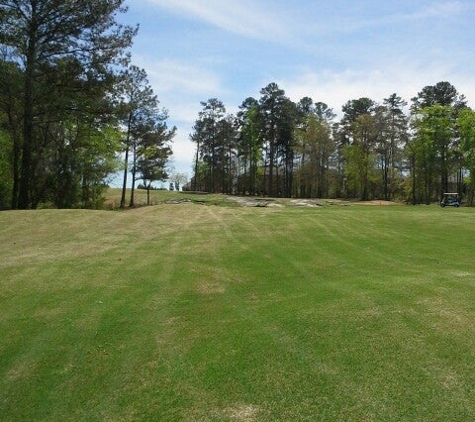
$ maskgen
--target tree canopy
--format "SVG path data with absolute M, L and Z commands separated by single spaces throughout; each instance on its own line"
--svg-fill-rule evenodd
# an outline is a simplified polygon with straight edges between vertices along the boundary
M 271 83 L 260 90 L 260 98 L 249 97 L 243 101 L 236 116 L 225 114 L 224 104 L 215 98 L 209 103 L 202 103 L 205 108 L 197 120 L 190 138 L 196 142 L 197 151 L 195 163 L 194 188 L 217 192 L 293 197 L 339 197 L 368 199 L 403 200 L 414 203 L 428 203 L 439 200 L 442 192 L 455 191 L 473 198 L 474 187 L 473 146 L 473 119 L 465 99 L 450 82 L 440 82 L 433 86 L 426 86 L 414 97 L 410 109 L 404 99 L 394 92 L 380 102 L 365 97 L 349 100 L 343 105 L 340 119 L 323 101 L 314 102 L 308 95 L 295 104 L 276 83 Z M 234 183 L 219 184 L 211 175 L 222 172 L 222 164 L 214 158 L 218 150 L 225 150 L 229 160 L 226 167 L 227 180 Z M 210 109 L 210 104 L 218 104 L 220 113 L 204 113 Z M 219 127 L 224 119 L 233 130 L 223 132 Z M 206 175 L 212 178 L 211 183 L 197 183 L 206 179 Z
M 109 175 L 117 170 L 117 158 L 122 151 L 123 123 L 119 98 L 125 75 L 135 70 L 130 66 L 130 47 L 138 28 L 119 24 L 117 18 L 119 14 L 126 13 L 125 0 L 2 0 L 0 4 L 0 80 L 4 88 L 0 94 L 0 123 L 11 157 L 2 170 L 2 195 L 10 195 L 10 207 L 24 209 L 37 207 L 41 203 L 50 203 L 58 207 L 96 206 Z M 7 203 L 2 197 L 3 206 Z

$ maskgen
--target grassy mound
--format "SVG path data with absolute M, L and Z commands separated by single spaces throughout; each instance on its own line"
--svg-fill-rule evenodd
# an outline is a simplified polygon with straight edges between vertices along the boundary
M 190 202 L 163 204 L 124 212 L 53 210 L 0 213 L 0 421 L 247 421 L 464 421 L 475 420 L 475 269 L 473 263 L 475 239 L 475 212 L 470 209 L 441 209 L 437 207 L 354 207 L 278 208 L 205 206 Z

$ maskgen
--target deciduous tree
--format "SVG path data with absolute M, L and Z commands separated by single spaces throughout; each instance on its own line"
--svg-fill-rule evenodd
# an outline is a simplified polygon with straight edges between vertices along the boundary
M 469 172 L 469 178 L 468 182 L 469 192 L 469 203 L 473 206 L 475 191 L 475 111 L 471 109 L 467 108 L 460 112 L 457 121 L 457 125 L 459 130 L 461 143 L 460 148 L 463 155 L 463 162 L 464 166 Z
M 333 141 L 331 128 L 332 120 L 335 116 L 334 112 L 325 104 L 320 102 L 314 103 L 309 97 L 305 97 L 296 105 L 301 115 L 300 122 L 295 132 L 296 140 L 296 149 L 300 156 L 299 175 L 300 182 L 299 193 L 300 197 L 325 197 L 329 194 L 328 175 L 329 166 L 331 156 L 335 150 L 335 145 Z
M 455 134 L 454 107 L 435 104 L 419 110 L 417 116 L 414 121 L 415 135 L 416 167 L 416 171 L 420 171 L 424 184 L 424 194 L 425 202 L 429 203 L 442 193 L 449 191 L 449 176 L 454 169 L 456 154 Z

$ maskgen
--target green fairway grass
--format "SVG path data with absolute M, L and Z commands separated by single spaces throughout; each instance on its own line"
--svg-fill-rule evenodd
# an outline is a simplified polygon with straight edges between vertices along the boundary
M 255 422 L 296 421 L 393 421 L 462 422 L 475 420 L 475 209 L 443 209 L 433 206 L 343 206 L 260 208 L 239 207 L 218 196 L 204 197 L 202 202 L 166 203 L 168 193 L 156 205 L 125 211 L 41 210 L 0 212 L 0 422 L 64 421 Z

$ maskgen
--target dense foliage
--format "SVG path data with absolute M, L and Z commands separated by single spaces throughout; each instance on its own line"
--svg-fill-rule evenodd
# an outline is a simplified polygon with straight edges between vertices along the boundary
M 466 106 L 465 98 L 448 82 L 440 82 L 433 86 L 425 86 L 412 101 L 411 105 L 394 93 L 380 103 L 364 97 L 348 101 L 342 108 L 342 117 L 336 121 L 336 114 L 324 103 L 305 97 L 297 103 L 292 102 L 277 84 L 271 83 L 260 91 L 261 97 L 244 100 L 237 115 L 226 114 L 225 104 L 215 98 L 202 103 L 203 108 L 196 121 L 191 138 L 196 144 L 195 173 L 189 187 L 194 190 L 229 193 L 254 194 L 290 197 L 344 197 L 368 200 L 376 198 L 388 200 L 406 200 L 412 203 L 428 203 L 438 200 L 443 192 L 454 191 L 467 196 L 468 202 L 474 203 L 475 112 Z
M 129 104 L 124 99 L 124 82 L 136 69 L 131 65 L 128 50 L 138 29 L 117 23 L 117 15 L 127 11 L 123 0 L 1 0 L 0 5 L 0 114 L 0 208 L 29 209 L 46 204 L 62 208 L 77 207 L 97 207 L 102 199 L 102 192 L 110 175 L 118 170 L 118 157 L 129 147 L 130 135 L 124 115 L 136 114 L 134 108 L 143 110 L 146 106 L 129 98 Z M 161 154 L 167 159 L 170 153 L 169 142 L 174 133 L 165 127 L 166 113 L 149 113 L 148 121 L 142 121 L 142 138 L 147 137 L 147 145 L 154 139 L 156 146 L 166 148 L 167 154 Z M 154 177 L 162 178 L 165 173 L 156 171 Z M 148 129 L 155 135 L 143 134 Z M 150 173 L 145 178 L 150 181 Z

